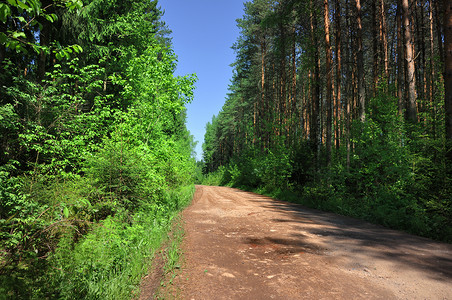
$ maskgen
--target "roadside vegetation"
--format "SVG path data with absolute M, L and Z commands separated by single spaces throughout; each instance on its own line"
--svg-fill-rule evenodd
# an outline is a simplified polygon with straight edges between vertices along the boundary
M 138 294 L 137 287 L 171 228 L 175 216 L 193 198 L 195 161 L 192 155 L 194 142 L 185 125 L 185 104 L 193 99 L 194 75 L 180 77 L 173 75 L 176 65 L 176 57 L 172 50 L 168 30 L 160 19 L 161 14 L 156 1 L 47 1 L 28 0 L 0 2 L 0 289 L 0 299 L 129 299 Z
M 245 15 L 237 21 L 241 34 L 234 46 L 236 57 L 229 95 L 220 113 L 207 124 L 203 150 L 203 183 L 211 185 L 228 185 L 247 189 L 318 208 L 365 219 L 376 223 L 452 243 L 452 67 L 452 57 L 444 51 L 452 46 L 448 38 L 452 16 L 448 4 L 444 7 L 437 1 L 344 1 L 340 0 L 310 1 L 283 1 L 255 0 L 245 3 Z

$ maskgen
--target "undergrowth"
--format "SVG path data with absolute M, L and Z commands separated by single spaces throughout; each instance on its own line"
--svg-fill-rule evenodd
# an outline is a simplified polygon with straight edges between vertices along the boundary
M 180 246 L 182 242 L 184 234 L 182 220 L 179 215 L 173 224 L 172 229 L 162 250 L 162 256 L 164 263 L 161 280 L 159 284 L 159 288 L 155 291 L 154 298 L 157 299 L 179 299 L 177 295 L 179 292 L 173 284 L 174 279 L 177 277 L 180 271 L 183 258 L 183 254 Z
M 81 235 L 82 229 L 75 219 L 69 220 L 64 217 L 58 230 L 58 239 L 54 238 L 57 243 L 54 250 L 45 260 L 39 259 L 29 259 L 34 264 L 24 262 L 9 273 L 0 273 L 0 299 L 130 299 L 139 294 L 138 287 L 141 279 L 145 274 L 162 245 L 168 239 L 169 233 L 174 226 L 179 211 L 190 203 L 194 192 L 194 185 L 188 185 L 166 193 L 166 203 L 155 203 L 142 207 L 133 213 L 121 207 L 116 207 L 114 212 L 98 222 L 89 222 L 87 232 Z M 176 267 L 178 256 L 177 246 L 180 238 L 171 240 L 170 246 L 167 250 L 167 272 Z M 42 264 L 39 269 L 36 263 Z
M 430 198 L 413 197 L 412 191 L 401 190 L 397 185 L 390 186 L 378 185 L 370 183 L 367 187 L 367 195 L 364 197 L 356 192 L 351 191 L 342 181 L 351 180 L 354 174 L 338 173 L 334 176 L 320 178 L 315 182 L 307 182 L 304 186 L 290 184 L 286 178 L 280 178 L 280 185 L 275 185 L 276 179 L 279 175 L 275 173 L 275 179 L 268 185 L 259 178 L 255 179 L 251 178 L 249 166 L 243 171 L 233 165 L 221 167 L 214 172 L 208 173 L 201 184 L 228 186 L 237 188 L 267 196 L 280 200 L 304 205 L 313 208 L 357 218 L 391 228 L 405 231 L 414 234 L 446 242 L 452 242 L 452 232 L 450 200 L 451 196 L 444 192 L 444 199 L 439 205 L 433 194 Z M 364 180 L 360 179 L 359 184 L 363 184 Z M 248 175 L 243 177 L 242 171 Z

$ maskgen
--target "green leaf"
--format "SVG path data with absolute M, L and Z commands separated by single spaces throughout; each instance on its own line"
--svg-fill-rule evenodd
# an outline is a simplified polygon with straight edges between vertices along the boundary
M 69 211 L 67 207 L 64 207 L 63 209 L 63 213 L 66 219 L 67 218 L 69 217 Z
M 41 47 L 37 45 L 32 44 L 34 45 L 32 45 L 34 51 L 38 54 L 41 52 Z
M 72 45 L 72 49 L 77 53 L 81 53 L 83 52 L 83 48 L 80 46 L 76 44 L 74 45 Z
M 79 9 L 83 7 L 83 2 L 80 0 L 70 0 L 66 2 L 66 7 L 70 9 L 71 10 L 75 9 Z
M 52 23 L 57 20 L 58 20 L 58 18 L 56 14 L 46 14 L 45 17 L 48 21 Z
M 15 2 L 17 3 L 17 7 L 18 7 L 24 10 L 29 10 L 30 8 L 29 6 L 22 2 L 18 0 Z
M 12 14 L 11 13 L 10 7 L 3 3 L 0 3 L 0 20 L 1 22 L 6 23 L 7 17 L 8 17 Z
M 6 42 L 8 38 L 6 34 L 2 32 L 0 32 L 0 43 L 2 44 L 6 43 Z
M 7 39 L 6 43 L 6 47 L 8 48 L 15 49 L 17 44 L 19 43 L 15 40 L 11 39 Z
M 29 3 L 35 15 L 39 15 L 41 11 L 41 2 L 36 0 L 27 0 Z
M 28 54 L 28 51 L 24 48 L 22 44 L 18 43 L 16 46 L 16 52 L 19 52 L 17 53 L 21 52 L 25 54 Z
M 26 38 L 26 36 L 24 32 L 13 32 L 12 35 L 12 37 L 17 39 L 20 38 Z

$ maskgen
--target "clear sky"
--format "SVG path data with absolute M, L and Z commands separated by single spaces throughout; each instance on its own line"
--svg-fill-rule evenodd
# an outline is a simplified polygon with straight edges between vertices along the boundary
M 176 74 L 181 75 L 196 73 L 198 78 L 193 102 L 187 106 L 187 128 L 198 142 L 196 149 L 198 161 L 201 159 L 202 151 L 201 147 L 204 136 L 206 123 L 210 121 L 213 115 L 217 115 L 224 104 L 233 70 L 230 66 L 235 60 L 235 55 L 231 47 L 239 35 L 239 31 L 236 25 L 236 19 L 241 18 L 243 14 L 244 0 L 159 0 L 159 5 L 164 12 L 163 20 L 172 31 L 172 37 L 173 47 L 178 59 Z

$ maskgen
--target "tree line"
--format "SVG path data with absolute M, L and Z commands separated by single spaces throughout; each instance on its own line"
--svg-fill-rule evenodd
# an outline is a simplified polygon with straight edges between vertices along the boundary
M 194 75 L 174 76 L 177 58 L 172 49 L 170 31 L 161 20 L 162 13 L 157 1 L 101 0 L 7 0 L 0 3 L 0 295 L 13 299 L 96 299 L 125 299 L 137 292 L 137 285 L 171 226 L 171 221 L 175 214 L 190 198 L 194 190 L 192 175 L 196 164 L 192 155 L 194 142 L 185 125 L 185 104 L 193 100 Z
M 244 3 L 244 16 L 236 22 L 242 32 L 233 47 L 237 54 L 229 92 L 222 110 L 207 124 L 203 150 L 204 172 L 212 174 L 221 183 L 256 188 L 281 197 L 291 198 L 289 191 L 305 204 L 365 218 L 386 225 L 445 240 L 452 240 L 451 155 L 452 136 L 451 65 L 452 18 L 450 1 L 406 0 L 386 0 L 370 1 L 356 0 L 292 1 L 255 0 Z

